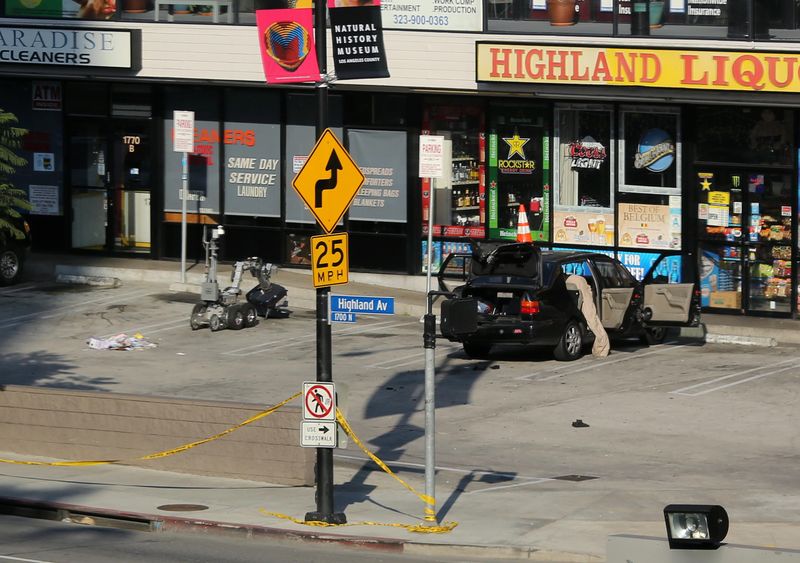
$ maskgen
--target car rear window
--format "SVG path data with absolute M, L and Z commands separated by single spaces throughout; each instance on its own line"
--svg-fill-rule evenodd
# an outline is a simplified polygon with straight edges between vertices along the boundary
M 472 272 L 473 276 L 501 275 L 526 277 L 535 279 L 539 278 L 539 269 L 540 253 L 537 248 L 529 245 L 509 245 L 499 247 L 477 259 L 472 259 Z

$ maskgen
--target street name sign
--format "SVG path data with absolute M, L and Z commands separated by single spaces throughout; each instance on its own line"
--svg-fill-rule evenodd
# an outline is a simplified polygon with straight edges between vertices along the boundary
M 312 275 L 314 287 L 325 287 L 333 285 L 349 283 L 349 240 L 348 233 L 341 232 L 332 234 L 311 236 Z
M 335 388 L 334 383 L 330 382 L 323 382 L 314 381 L 303 383 L 303 421 L 336 421 L 336 411 Z
M 331 301 L 330 310 L 332 314 L 341 313 L 353 313 L 394 315 L 394 297 L 388 297 L 358 296 L 336 295 L 331 295 Z
M 347 312 L 337 312 L 335 313 L 331 313 L 331 322 L 352 323 L 356 323 L 356 317 L 355 313 Z
M 315 422 L 303 421 L 301 427 L 301 447 L 335 448 L 337 439 L 337 422 Z
M 325 129 L 300 171 L 292 182 L 292 186 L 309 209 L 326 233 L 331 233 L 350 205 L 365 179 L 364 175 L 330 129 Z

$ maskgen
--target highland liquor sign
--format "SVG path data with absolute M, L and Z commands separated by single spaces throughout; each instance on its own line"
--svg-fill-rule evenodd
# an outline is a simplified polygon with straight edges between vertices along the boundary
M 25 64 L 134 69 L 139 68 L 134 56 L 134 30 L 80 29 L 42 27 L 2 26 L 0 30 L 0 64 Z
M 800 53 L 670 50 L 540 45 L 478 42 L 477 47 L 477 81 L 496 82 L 572 84 L 742 91 L 793 92 L 800 90 Z

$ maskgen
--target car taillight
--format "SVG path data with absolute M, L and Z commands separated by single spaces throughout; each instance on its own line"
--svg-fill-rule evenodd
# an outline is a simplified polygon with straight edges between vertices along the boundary
M 532 315 L 540 313 L 540 305 L 539 301 L 522 299 L 521 304 L 520 310 L 521 314 L 525 314 Z

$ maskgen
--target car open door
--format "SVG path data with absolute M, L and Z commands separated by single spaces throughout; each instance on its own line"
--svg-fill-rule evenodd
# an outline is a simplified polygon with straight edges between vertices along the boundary
M 600 314 L 603 326 L 608 330 L 617 330 L 622 326 L 631 305 L 631 299 L 634 292 L 635 280 L 629 277 L 624 277 L 618 268 L 617 264 L 602 255 L 597 255 L 590 260 L 595 271 L 596 277 L 599 282 L 600 302 Z
M 471 267 L 472 254 L 468 253 L 450 253 L 445 259 L 440 266 L 437 276 L 437 280 L 440 291 L 447 292 L 451 292 L 457 287 L 464 284 L 470 275 Z
M 643 283 L 644 290 L 643 305 L 643 313 L 646 324 L 650 326 L 698 326 L 700 321 L 700 295 L 696 279 L 696 268 L 692 268 L 690 264 L 681 265 L 681 261 L 687 259 L 678 255 L 662 255 L 653 265 L 645 277 Z

